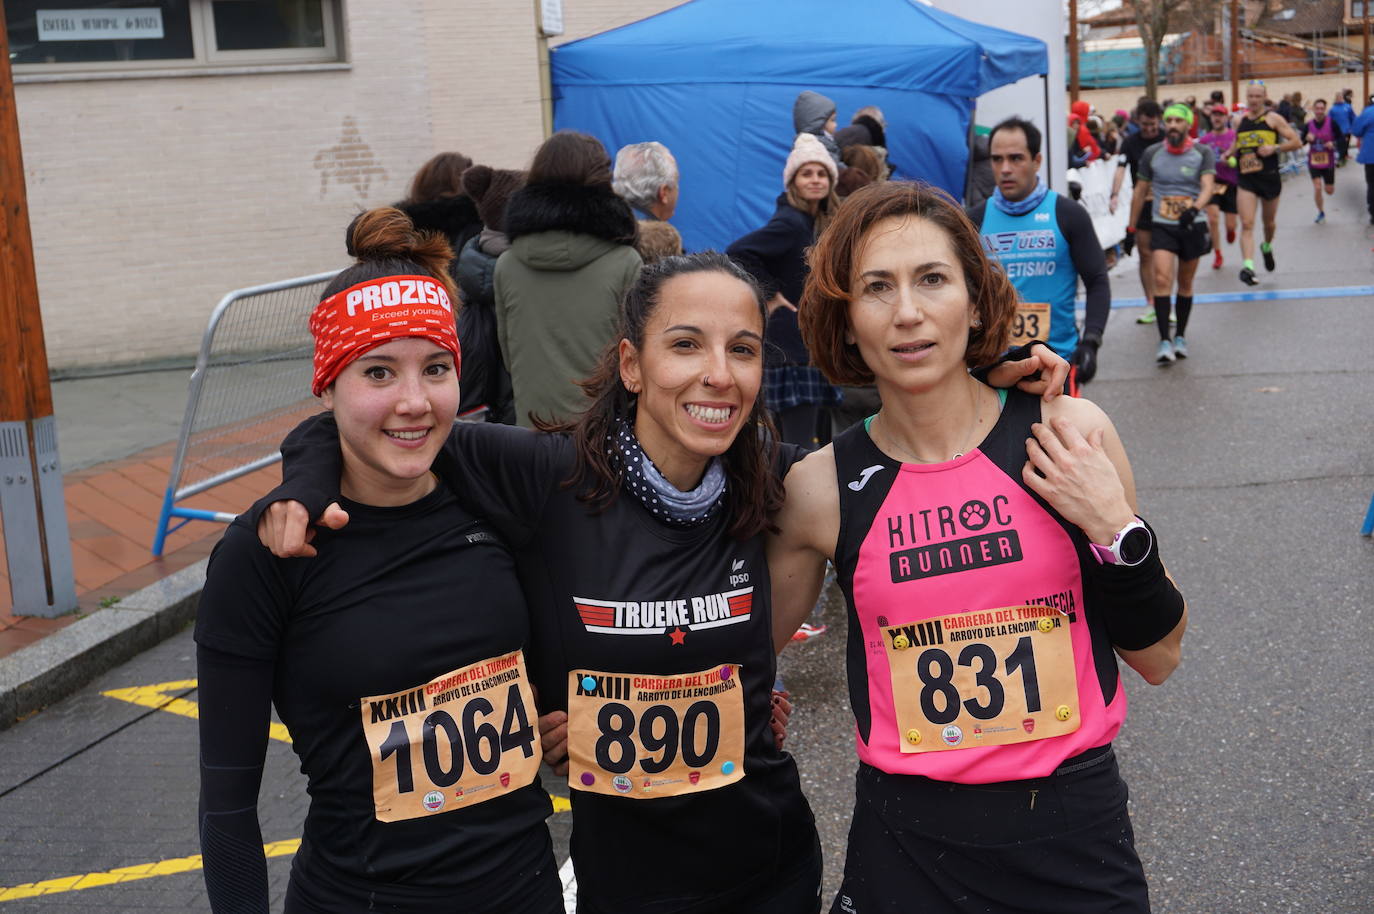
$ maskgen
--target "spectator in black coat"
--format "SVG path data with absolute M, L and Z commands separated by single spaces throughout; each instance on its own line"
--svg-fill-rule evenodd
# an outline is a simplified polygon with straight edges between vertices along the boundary
M 511 246 L 505 232 L 505 209 L 509 196 L 525 184 L 525 172 L 493 169 L 484 165 L 474 165 L 465 172 L 462 179 L 463 188 L 476 206 L 483 229 L 467 242 L 457 257 L 455 276 L 464 302 L 457 323 L 463 357 L 460 382 L 460 416 L 487 407 L 486 421 L 515 425 L 515 410 L 510 378 L 501 354 L 495 312 L 494 272 L 498 256 Z
M 769 300 L 770 316 L 767 329 L 764 377 L 766 406 L 773 411 L 784 440 L 810 447 L 828 436 L 828 429 L 820 428 L 821 407 L 836 405 L 840 399 L 838 390 L 828 383 L 810 363 L 810 357 L 798 329 L 795 304 L 800 298 L 807 272 L 805 253 L 839 205 L 834 189 L 840 173 L 826 149 L 812 134 L 800 133 L 784 167 L 784 192 L 778 197 L 775 212 L 767 225 L 738 239 L 725 252 L 758 280 Z
M 462 175 L 473 164 L 468 157 L 458 152 L 442 152 L 423 164 L 414 177 L 407 198 L 393 205 L 408 215 L 418 231 L 436 231 L 445 235 L 456 257 L 468 240 L 481 232 L 482 223 L 475 204 L 462 190 Z M 450 272 L 456 280 L 456 274 L 451 267 Z

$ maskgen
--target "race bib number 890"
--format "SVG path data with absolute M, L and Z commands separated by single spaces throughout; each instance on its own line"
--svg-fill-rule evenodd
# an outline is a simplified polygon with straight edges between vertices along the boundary
M 1043 606 L 1015 606 L 989 610 L 964 612 L 881 629 L 890 672 L 900 751 L 913 753 L 1024 742 L 1075 732 L 1081 723 L 1069 620 L 1055 609 Z
M 372 757 L 375 814 L 378 821 L 399 821 L 475 805 L 531 783 L 540 764 L 534 721 L 534 704 L 521 650 L 463 667 L 414 688 L 391 694 L 361 699 L 362 724 Z
M 737 664 L 727 664 L 701 672 L 658 675 L 573 671 L 569 676 L 569 786 L 585 792 L 644 799 L 685 794 L 718 788 L 742 779 L 744 738 L 743 693 Z

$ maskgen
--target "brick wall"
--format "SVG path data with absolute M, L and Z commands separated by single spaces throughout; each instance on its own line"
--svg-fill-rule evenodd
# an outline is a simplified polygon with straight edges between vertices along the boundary
M 478 161 L 505 167 L 525 167 L 542 136 L 535 3 L 526 0 L 343 0 L 348 70 L 20 83 L 16 91 L 49 366 L 60 376 L 106 366 L 193 357 L 213 305 L 231 289 L 345 266 L 343 230 L 357 210 L 401 199 L 417 167 L 437 151 L 456 148 Z M 675 5 L 675 0 L 568 0 L 562 43 L 643 18 Z

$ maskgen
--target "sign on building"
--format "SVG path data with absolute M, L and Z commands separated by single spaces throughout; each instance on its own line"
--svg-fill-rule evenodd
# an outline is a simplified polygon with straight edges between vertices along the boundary
M 38 40 L 42 42 L 53 41 L 77 41 L 131 39 L 162 39 L 164 35 L 161 7 L 148 8 L 36 10 Z

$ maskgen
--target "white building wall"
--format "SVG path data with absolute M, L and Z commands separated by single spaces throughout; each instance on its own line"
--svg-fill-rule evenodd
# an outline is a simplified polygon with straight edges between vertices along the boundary
M 130 78 L 102 74 L 48 81 L 21 75 L 16 93 L 42 312 L 50 366 L 55 374 L 194 357 L 210 311 L 232 289 L 346 266 L 342 231 L 359 210 L 400 200 L 418 166 L 438 151 L 454 149 L 496 167 L 525 167 L 542 137 L 536 0 L 343 0 L 345 67 L 298 71 Z M 555 45 L 626 24 L 676 6 L 680 0 L 564 0 L 565 34 L 550 40 Z

